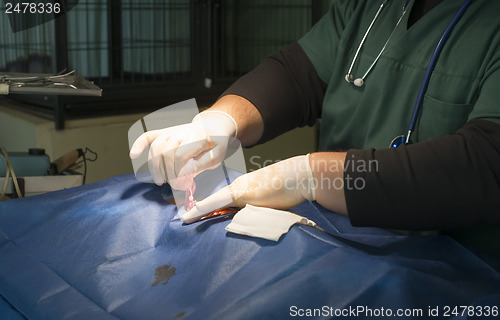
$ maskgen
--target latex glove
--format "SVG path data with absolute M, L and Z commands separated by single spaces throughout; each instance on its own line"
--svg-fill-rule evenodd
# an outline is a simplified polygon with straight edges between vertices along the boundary
M 287 209 L 297 205 L 306 200 L 315 201 L 315 189 L 311 169 L 309 163 L 309 155 L 290 158 L 260 169 L 243 175 L 234 180 L 231 184 L 203 200 L 196 203 L 194 208 L 182 216 L 182 220 L 186 223 L 191 223 L 198 220 L 217 209 L 228 207 L 243 207 L 247 204 L 261 207 L 265 207 L 277 209 Z
M 195 176 L 205 170 L 217 167 L 225 158 L 229 139 L 237 136 L 237 125 L 235 121 L 229 114 L 219 111 L 205 111 L 194 117 L 191 123 L 181 125 L 158 130 L 149 131 L 141 135 L 134 143 L 130 151 L 130 157 L 133 159 L 139 156 L 149 145 L 148 164 L 149 170 L 155 183 L 160 186 L 167 181 L 172 188 L 179 190 L 193 190 L 193 180 Z

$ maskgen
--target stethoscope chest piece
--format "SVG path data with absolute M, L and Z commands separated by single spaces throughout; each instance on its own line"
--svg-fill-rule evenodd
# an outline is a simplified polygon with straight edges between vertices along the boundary
M 391 142 L 388 148 L 396 148 L 403 145 L 407 145 L 412 143 L 411 140 L 408 140 L 407 142 L 407 137 L 403 135 L 402 135 L 395 137 Z

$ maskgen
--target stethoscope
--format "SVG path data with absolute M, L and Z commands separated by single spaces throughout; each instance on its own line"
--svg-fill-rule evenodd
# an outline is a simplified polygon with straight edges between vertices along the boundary
M 410 121 L 408 125 L 408 131 L 406 135 L 401 135 L 394 138 L 388 147 L 392 148 L 402 145 L 411 144 L 411 135 L 415 128 L 418 117 L 431 76 L 440 54 L 453 29 L 473 0 L 465 0 L 448 25 L 444 31 L 430 59 L 419 90 Z M 402 13 L 395 26 L 381 50 L 362 77 L 355 79 L 351 72 L 361 49 L 366 39 L 374 24 L 388 0 L 383 0 L 372 21 L 368 27 L 357 49 L 345 78 L 347 82 L 352 83 L 360 88 L 365 84 L 365 79 L 377 62 L 385 50 L 396 29 L 402 20 L 408 8 L 413 0 L 407 1 L 403 8 Z

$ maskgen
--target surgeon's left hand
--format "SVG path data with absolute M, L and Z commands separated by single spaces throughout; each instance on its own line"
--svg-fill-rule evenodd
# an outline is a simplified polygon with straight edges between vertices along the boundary
M 198 220 L 217 209 L 231 206 L 236 207 L 243 207 L 247 204 L 278 209 L 287 209 L 297 205 L 306 200 L 314 201 L 315 193 L 312 174 L 309 163 L 309 155 L 304 155 L 290 158 L 252 172 L 243 175 L 234 180 L 230 185 L 203 200 L 196 203 L 195 207 L 185 214 L 182 218 L 185 223 L 191 223 Z

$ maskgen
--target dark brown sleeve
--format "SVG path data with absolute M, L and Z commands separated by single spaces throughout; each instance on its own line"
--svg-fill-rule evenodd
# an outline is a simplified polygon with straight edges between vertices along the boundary
M 289 46 L 268 57 L 255 69 L 242 77 L 226 90 L 222 95 L 234 94 L 243 97 L 252 103 L 259 110 L 264 122 L 264 132 L 259 144 L 267 141 L 289 130 L 306 125 L 313 125 L 320 114 L 325 91 L 327 86 L 318 76 L 312 64 L 299 44 L 295 42 Z
M 345 166 L 344 187 L 350 221 L 354 226 L 373 226 L 398 229 L 418 230 L 467 228 L 480 225 L 500 224 L 500 125 L 484 120 L 471 120 L 455 134 L 399 148 L 382 150 L 350 150 L 347 155 Z

